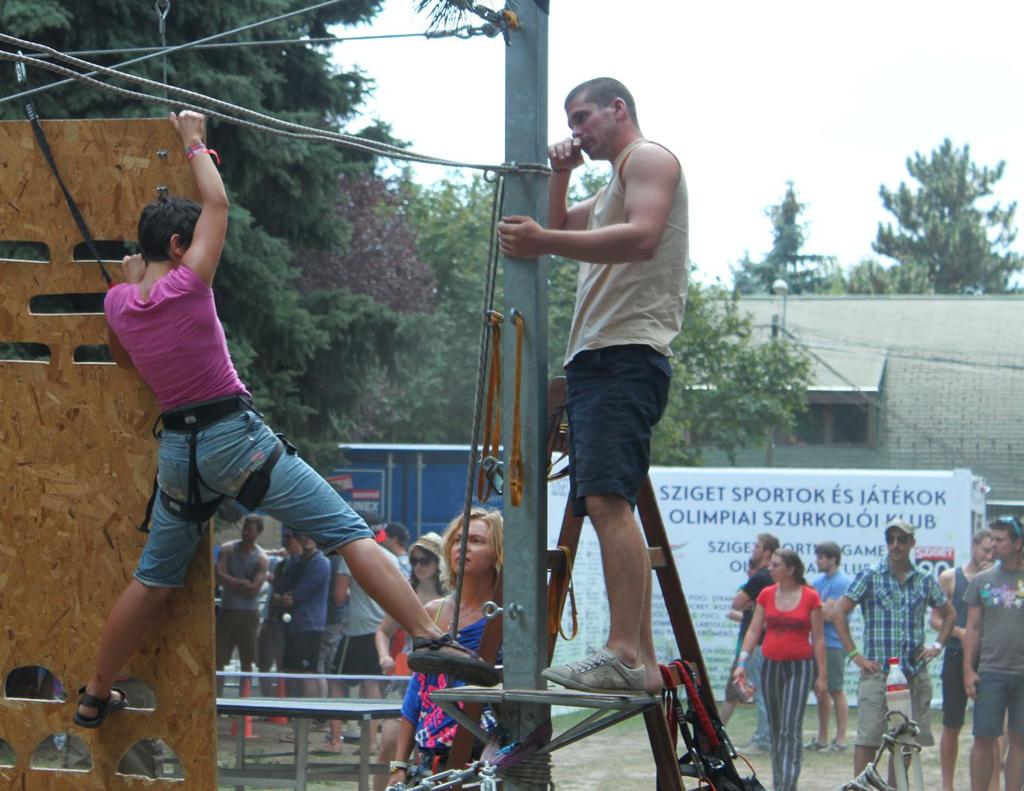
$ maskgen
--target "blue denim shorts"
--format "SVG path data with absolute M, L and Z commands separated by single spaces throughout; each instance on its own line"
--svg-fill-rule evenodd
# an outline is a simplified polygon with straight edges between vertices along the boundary
M 615 494 L 622 496 L 635 506 L 638 491 L 649 471 L 651 436 L 667 405 L 672 373 L 668 359 L 650 347 L 643 345 L 622 345 L 581 352 L 565 367 L 568 389 L 570 498 L 575 516 L 586 516 L 586 495 Z
M 1008 730 L 1018 734 L 1024 734 L 1024 674 L 1014 674 L 999 672 L 984 671 L 979 673 L 973 717 L 973 735 L 980 737 L 997 737 L 1003 734 L 1004 717 Z
M 373 537 L 365 523 L 336 491 L 299 456 L 283 453 L 273 469 L 270 486 L 259 508 L 297 533 L 309 535 L 326 554 L 356 539 Z M 197 434 L 197 462 L 202 481 L 201 498 L 205 502 L 222 495 L 234 497 L 251 473 L 261 467 L 279 440 L 256 412 L 246 411 L 225 418 Z M 178 587 L 183 584 L 187 568 L 198 546 L 200 534 L 196 527 L 168 511 L 157 497 L 154 504 L 148 539 L 134 575 L 144 585 L 158 587 Z M 189 433 L 164 430 L 160 441 L 158 481 L 160 486 L 172 499 L 187 501 L 189 473 Z

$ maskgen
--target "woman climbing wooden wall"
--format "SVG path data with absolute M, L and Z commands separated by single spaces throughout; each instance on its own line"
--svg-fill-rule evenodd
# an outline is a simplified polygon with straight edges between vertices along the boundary
M 126 674 L 152 688 L 156 705 L 149 711 L 130 710 L 109 719 L 101 729 L 87 731 L 70 724 L 78 689 L 91 675 L 101 626 L 111 605 L 131 575 L 146 537 L 137 530 L 152 486 L 156 459 L 150 428 L 158 411 L 151 395 L 133 371 L 93 362 L 106 342 L 105 318 L 97 313 L 48 313 L 101 304 L 105 286 L 97 263 L 73 260 L 82 239 L 27 122 L 0 122 L 0 514 L 0 678 L 5 683 L 0 703 L 0 737 L 9 747 L 0 751 L 0 787 L 34 790 L 153 788 L 151 782 L 117 772 L 123 757 L 148 754 L 146 749 L 131 749 L 140 739 L 160 739 L 178 758 L 186 789 L 216 789 L 216 748 L 213 658 L 213 613 L 209 534 L 190 568 L 185 589 L 171 597 L 166 615 L 150 628 L 142 649 L 130 660 Z M 191 194 L 193 182 L 171 125 L 162 120 L 42 122 L 59 170 L 96 241 L 133 240 L 140 208 L 166 186 L 172 194 Z M 24 681 L 33 676 L 62 686 L 67 700 L 25 699 Z M 89 771 L 30 768 L 47 765 L 46 757 L 64 731 L 81 740 L 72 751 L 61 736 L 63 766 Z M 28 262 L 1 258 L 26 247 L 31 242 L 45 261 Z M 107 268 L 120 280 L 120 260 Z M 71 298 L 37 297 L 63 294 L 92 295 Z

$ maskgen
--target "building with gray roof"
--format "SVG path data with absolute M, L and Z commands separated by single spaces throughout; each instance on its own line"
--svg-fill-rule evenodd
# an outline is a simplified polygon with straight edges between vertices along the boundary
M 802 296 L 787 297 L 742 297 L 741 308 L 750 313 L 765 343 L 774 341 L 800 344 L 813 361 L 807 410 L 794 437 L 777 436 L 773 449 L 751 448 L 738 454 L 738 465 L 801 467 L 952 469 L 969 468 L 991 487 L 988 498 L 990 512 L 1024 511 L 1024 296 Z M 725 455 L 708 448 L 704 463 L 727 466 Z

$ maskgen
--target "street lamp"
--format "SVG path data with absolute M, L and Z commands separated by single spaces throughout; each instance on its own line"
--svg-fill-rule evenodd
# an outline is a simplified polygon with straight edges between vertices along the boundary
M 773 293 L 777 296 L 782 298 L 781 330 L 785 337 L 787 300 L 789 289 L 788 283 L 784 280 L 778 277 L 772 284 L 771 288 Z M 779 327 L 778 315 L 773 315 L 772 328 L 772 334 L 773 338 L 778 335 Z
M 784 339 L 786 328 L 786 312 L 789 287 L 787 281 L 777 277 L 771 285 L 771 289 L 774 294 L 782 299 L 782 308 L 781 321 L 778 313 L 772 314 L 771 328 L 772 340 L 777 341 L 781 327 L 781 331 Z M 774 462 L 774 450 L 777 427 L 773 425 L 769 428 L 766 445 L 765 461 L 766 467 L 772 467 Z

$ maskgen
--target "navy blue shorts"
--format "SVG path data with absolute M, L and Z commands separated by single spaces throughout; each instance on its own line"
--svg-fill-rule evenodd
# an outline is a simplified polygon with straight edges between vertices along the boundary
M 669 360 L 664 356 L 646 345 L 623 345 L 581 352 L 565 367 L 568 389 L 570 495 L 575 516 L 586 516 L 585 498 L 590 495 L 618 494 L 635 506 L 638 491 L 649 470 L 651 433 L 665 411 L 672 374 Z
M 964 688 L 963 665 L 963 655 L 962 648 L 947 646 L 944 655 L 941 675 L 943 696 L 942 709 L 943 713 L 942 722 L 943 726 L 949 728 L 961 728 L 964 724 L 968 697 Z

